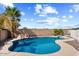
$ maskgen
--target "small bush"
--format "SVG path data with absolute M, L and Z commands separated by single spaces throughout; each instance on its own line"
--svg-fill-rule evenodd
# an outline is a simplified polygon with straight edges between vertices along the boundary
M 54 29 L 52 34 L 55 35 L 64 35 L 64 33 L 63 29 Z

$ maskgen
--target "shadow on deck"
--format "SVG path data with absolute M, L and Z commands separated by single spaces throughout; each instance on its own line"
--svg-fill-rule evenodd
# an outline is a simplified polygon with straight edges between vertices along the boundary
M 79 50 L 79 42 L 76 40 L 74 40 L 70 41 L 64 42 L 70 45 L 76 49 L 78 52 Z

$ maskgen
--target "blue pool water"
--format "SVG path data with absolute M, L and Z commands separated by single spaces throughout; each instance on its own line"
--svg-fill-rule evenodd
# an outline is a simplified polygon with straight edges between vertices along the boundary
M 54 42 L 57 40 L 61 40 L 63 38 L 56 37 L 58 38 L 54 37 L 36 37 L 34 38 L 28 38 L 20 40 L 14 41 L 13 40 L 13 44 L 9 49 L 10 51 L 19 52 L 27 52 L 35 54 L 44 54 L 53 53 L 59 51 L 61 47 L 56 43 Z

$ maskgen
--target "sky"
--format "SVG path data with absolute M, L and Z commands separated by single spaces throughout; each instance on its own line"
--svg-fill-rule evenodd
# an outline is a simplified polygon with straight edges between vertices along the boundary
M 79 25 L 79 4 L 71 3 L 11 3 L 7 4 L 3 3 L 1 4 L 0 5 L 0 14 L 4 12 L 5 10 L 5 8 L 6 6 L 15 7 L 19 10 L 20 10 L 21 15 L 20 20 L 21 18 L 20 24 L 22 25 L 18 28 L 28 27 L 26 28 L 32 28 L 30 29 L 35 28 L 40 28 L 38 29 L 46 28 L 50 29 L 54 28 L 58 28 L 71 27 L 75 27 L 75 25 Z

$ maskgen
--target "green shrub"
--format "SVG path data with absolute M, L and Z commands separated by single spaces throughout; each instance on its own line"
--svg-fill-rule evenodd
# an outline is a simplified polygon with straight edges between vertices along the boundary
M 54 29 L 52 33 L 54 35 L 64 35 L 64 33 L 63 29 Z

